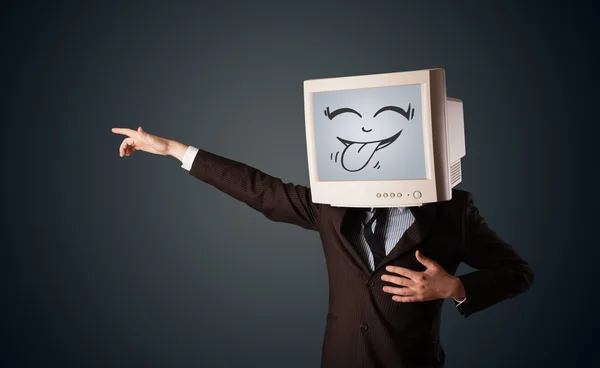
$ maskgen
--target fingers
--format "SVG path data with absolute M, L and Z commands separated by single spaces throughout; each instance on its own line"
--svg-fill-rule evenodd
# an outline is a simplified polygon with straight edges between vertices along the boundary
M 419 277 L 420 273 L 409 269 L 397 266 L 387 266 L 386 269 L 387 271 L 401 275 L 407 277 L 412 280 L 417 280 Z
M 402 302 L 407 303 L 423 301 L 424 300 L 416 296 L 406 296 L 394 295 L 391 299 L 397 302 Z
M 423 255 L 421 251 L 417 250 L 415 254 L 417 260 L 427 268 L 433 268 L 437 267 L 437 263 Z
M 135 143 L 133 138 L 125 138 L 119 148 L 120 157 L 127 156 L 128 156 L 133 152 L 135 151 Z
M 129 156 L 135 151 L 141 148 L 136 147 L 135 139 L 139 140 L 138 141 L 138 146 L 142 141 L 148 143 L 153 143 L 153 136 L 144 131 L 140 125 L 137 131 L 132 129 L 126 128 L 112 128 L 111 130 L 113 133 L 127 135 L 128 137 L 122 143 L 119 148 L 120 157 Z
M 404 296 L 415 296 L 415 292 L 409 288 L 407 287 L 398 287 L 384 286 L 383 289 L 384 292 L 397 295 Z
M 408 278 L 404 277 L 389 275 L 382 275 L 381 278 L 384 281 L 386 281 L 397 285 L 409 287 L 413 287 L 415 284 L 415 282 Z
M 126 128 L 112 128 L 111 130 L 113 133 L 126 135 L 130 137 L 132 137 L 137 133 L 134 130 Z
M 440 289 L 434 286 L 439 284 L 440 280 L 444 275 L 440 273 L 444 269 L 439 266 L 437 262 L 423 255 L 420 251 L 416 251 L 415 255 L 417 260 L 427 268 L 427 271 L 419 272 L 399 266 L 387 266 L 385 270 L 401 276 L 387 275 L 382 275 L 381 279 L 403 287 L 384 286 L 382 291 L 393 294 L 392 299 L 393 301 L 406 303 L 431 300 L 444 297 L 436 290 Z

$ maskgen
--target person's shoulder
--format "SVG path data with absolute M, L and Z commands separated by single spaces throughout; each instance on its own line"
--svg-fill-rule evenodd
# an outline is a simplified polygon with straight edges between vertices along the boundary
M 457 216 L 460 214 L 473 203 L 473 199 L 472 194 L 470 191 L 460 189 L 452 188 L 452 196 L 450 200 L 437 202 L 436 206 L 439 212 L 445 213 L 450 216 Z
M 458 204 L 463 204 L 467 203 L 472 200 L 472 192 L 461 189 L 453 188 L 452 191 L 452 198 L 450 201 L 455 203 Z
M 452 188 L 452 197 L 450 200 L 442 202 L 438 202 L 441 208 L 443 208 L 447 211 L 453 213 L 459 212 L 463 212 L 466 210 L 474 208 L 475 206 L 473 192 L 462 189 Z

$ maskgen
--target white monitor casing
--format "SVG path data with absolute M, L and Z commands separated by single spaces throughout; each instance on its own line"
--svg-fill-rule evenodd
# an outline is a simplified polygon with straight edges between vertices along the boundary
M 313 202 L 340 207 L 405 207 L 450 200 L 452 196 L 452 188 L 462 181 L 461 158 L 466 155 L 465 144 L 463 107 L 462 101 L 446 97 L 445 69 L 428 69 L 426 70 L 322 79 L 317 79 L 304 81 L 304 99 L 308 163 L 311 192 Z M 321 92 L 408 85 L 421 84 L 422 118 L 426 175 L 426 179 L 334 181 L 319 181 L 316 153 L 313 102 L 313 94 Z

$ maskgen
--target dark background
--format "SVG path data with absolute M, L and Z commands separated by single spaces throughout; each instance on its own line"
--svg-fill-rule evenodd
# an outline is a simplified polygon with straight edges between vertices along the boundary
M 464 100 L 467 147 L 462 188 L 470 191 L 490 225 L 530 263 L 537 276 L 529 292 L 467 318 L 461 317 L 448 300 L 443 310 L 442 339 L 449 367 L 591 367 L 599 328 L 596 304 L 597 236 L 587 235 L 596 223 L 593 196 L 597 115 L 591 114 L 598 97 L 595 91 L 598 10 L 591 2 L 473 2 L 463 6 L 446 1 L 392 2 L 203 2 L 164 3 L 13 2 L 1 8 L 3 161 L 5 169 L 3 219 L 0 367 L 318 367 L 327 306 L 328 289 L 324 259 L 317 234 L 289 225 L 270 222 L 258 213 L 190 176 L 175 159 L 137 152 L 126 159 L 117 154 L 122 137 L 112 134 L 110 127 L 144 127 L 148 132 L 190 144 L 249 164 L 292 183 L 308 184 L 303 107 L 303 81 L 309 79 L 445 67 L 449 96 Z

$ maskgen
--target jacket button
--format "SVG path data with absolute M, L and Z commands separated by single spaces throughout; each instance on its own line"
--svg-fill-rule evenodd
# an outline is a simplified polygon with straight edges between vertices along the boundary
M 374 281 L 370 279 L 366 281 L 366 284 L 371 287 L 374 286 Z
M 360 324 L 360 327 L 362 331 L 367 331 L 368 329 L 368 325 L 366 324 Z

